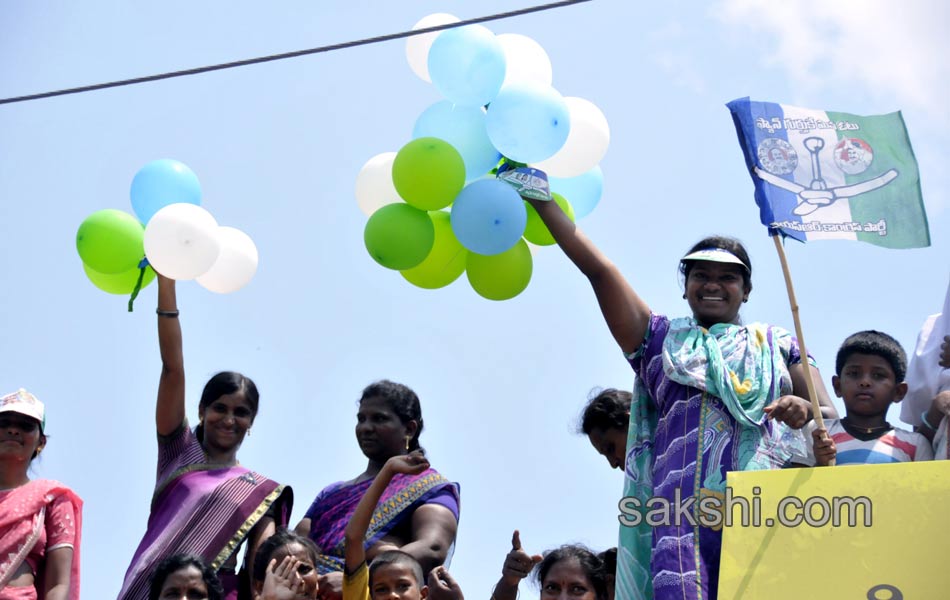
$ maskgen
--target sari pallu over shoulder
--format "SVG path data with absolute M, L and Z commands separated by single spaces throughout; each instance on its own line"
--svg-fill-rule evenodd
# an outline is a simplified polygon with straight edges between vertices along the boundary
M 457 521 L 459 513 L 460 494 L 458 484 L 450 481 L 434 469 L 429 469 L 420 474 L 413 476 L 401 474 L 395 476 L 387 487 L 374 512 L 363 544 L 367 549 L 412 515 L 415 509 L 443 494 L 454 501 L 454 506 L 448 506 L 453 502 L 439 503 L 451 509 Z M 320 574 L 343 571 L 344 540 L 344 530 L 358 503 L 373 481 L 369 480 L 350 485 L 339 483 L 327 487 L 317 497 L 305 516 L 311 518 L 310 538 L 315 542 L 322 553 L 318 558 L 317 567 Z
M 142 600 L 148 597 L 149 576 L 156 565 L 167 556 L 181 552 L 198 554 L 217 571 L 229 559 L 264 515 L 270 511 L 279 526 L 286 526 L 293 501 L 292 489 L 242 467 L 221 468 L 217 465 L 193 464 L 179 469 L 156 488 L 146 533 L 133 558 L 119 596 L 119 600 Z
M 42 535 L 42 531 L 46 526 L 46 509 L 57 498 L 64 497 L 73 505 L 75 517 L 75 531 L 70 579 L 69 600 L 78 600 L 80 593 L 80 554 L 82 507 L 84 503 L 71 489 L 56 481 L 39 479 L 31 481 L 25 485 L 7 492 L 0 507 L 0 589 L 3 589 L 20 566 L 27 558 Z M 38 598 L 42 600 L 43 594 L 38 590 Z M 36 573 L 37 578 L 43 574 Z

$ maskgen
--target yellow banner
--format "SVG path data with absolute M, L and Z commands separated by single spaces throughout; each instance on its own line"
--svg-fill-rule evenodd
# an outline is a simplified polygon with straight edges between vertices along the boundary
M 950 599 L 950 461 L 929 462 L 728 473 L 726 494 L 719 597 L 724 600 L 799 600 L 806 598 L 893 600 Z

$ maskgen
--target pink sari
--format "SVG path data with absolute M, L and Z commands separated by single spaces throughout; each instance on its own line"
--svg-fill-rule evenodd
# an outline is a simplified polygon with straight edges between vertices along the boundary
M 46 548 L 34 548 L 46 529 L 47 508 L 59 497 L 63 497 L 73 505 L 75 516 L 75 531 L 69 593 L 69 600 L 78 600 L 80 592 L 80 552 L 82 500 L 70 489 L 59 482 L 48 480 L 34 480 L 5 494 L 0 502 L 0 595 L 17 588 L 4 589 L 13 576 L 30 555 L 46 558 Z M 35 582 L 39 584 L 42 580 L 43 564 L 41 563 L 35 574 Z M 37 586 L 37 597 L 43 600 L 41 586 Z

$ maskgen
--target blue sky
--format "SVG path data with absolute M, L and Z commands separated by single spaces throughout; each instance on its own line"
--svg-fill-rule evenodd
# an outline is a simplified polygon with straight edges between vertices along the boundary
M 587 284 L 555 247 L 536 252 L 532 283 L 517 299 L 497 304 L 478 297 L 463 278 L 441 291 L 420 290 L 373 262 L 362 245 L 363 217 L 353 195 L 354 178 L 366 159 L 408 142 L 416 116 L 441 97 L 406 64 L 403 41 L 101 92 L 0 106 L 0 269 L 6 291 L 1 295 L 0 392 L 26 387 L 47 403 L 50 442 L 34 474 L 67 482 L 85 499 L 83 591 L 86 598 L 112 597 L 144 529 L 155 474 L 154 401 L 160 366 L 155 329 L 155 288 L 146 289 L 129 315 L 124 298 L 101 293 L 86 280 L 74 244 L 76 228 L 87 215 L 103 207 L 131 211 L 127 192 L 134 173 L 149 160 L 172 157 L 189 165 L 202 181 L 204 204 L 221 222 L 249 232 L 261 254 L 259 272 L 248 287 L 230 296 L 215 295 L 190 281 L 179 285 L 191 420 L 204 382 L 217 370 L 238 369 L 255 379 L 262 393 L 261 413 L 239 456 L 241 463 L 296 488 L 295 523 L 323 485 L 359 474 L 366 463 L 354 440 L 355 403 L 363 386 L 382 377 L 404 382 L 420 393 L 426 426 L 422 439 L 434 466 L 462 485 L 462 515 L 453 572 L 471 597 L 488 596 L 516 527 L 531 552 L 576 540 L 601 549 L 615 544 L 621 476 L 571 430 L 588 392 L 595 386 L 632 387 L 632 373 L 611 339 Z M 946 100 L 950 95 L 950 45 L 943 33 L 950 9 L 939 1 L 908 3 L 895 14 L 886 2 L 719 0 L 702 5 L 680 1 L 646 5 L 618 0 L 596 0 L 587 4 L 488 24 L 495 33 L 522 33 L 542 43 L 553 63 L 555 88 L 598 104 L 611 126 L 603 201 L 580 225 L 616 263 L 655 311 L 677 316 L 688 313 L 676 275 L 677 261 L 692 243 L 711 232 L 743 238 L 752 254 L 754 290 L 742 318 L 793 326 L 778 261 L 758 216 L 726 102 L 741 96 L 863 115 L 903 110 L 919 163 L 933 246 L 900 252 L 852 242 L 790 244 L 788 252 L 808 343 L 829 388 L 836 346 L 853 331 L 874 327 L 895 335 L 909 351 L 926 316 L 940 310 L 947 285 L 950 213 Z M 407 0 L 403 2 L 181 2 L 6 2 L 0 5 L 0 96 L 7 97 L 306 48 L 408 29 L 426 14 L 446 11 L 464 19 L 529 5 L 492 0 L 476 3 Z

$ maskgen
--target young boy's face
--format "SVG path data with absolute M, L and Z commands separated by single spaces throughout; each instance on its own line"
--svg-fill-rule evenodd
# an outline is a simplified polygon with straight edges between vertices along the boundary
M 423 600 L 427 597 L 428 588 L 417 581 L 413 570 L 409 565 L 398 564 L 381 565 L 373 571 L 371 585 L 371 595 L 373 600 Z
M 832 383 L 836 396 L 842 398 L 849 415 L 866 416 L 876 416 L 886 414 L 890 404 L 901 401 L 908 390 L 905 382 L 897 382 L 895 373 L 887 360 L 877 355 L 854 353 L 847 358 L 840 375 L 833 376 Z

